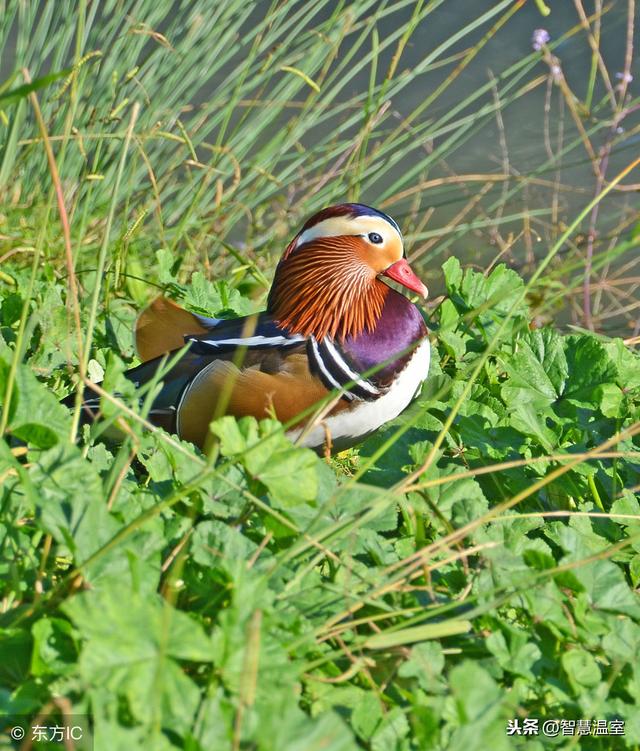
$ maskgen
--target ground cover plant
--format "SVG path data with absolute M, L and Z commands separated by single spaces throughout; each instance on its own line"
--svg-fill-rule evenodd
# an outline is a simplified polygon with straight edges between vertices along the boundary
M 402 63 L 417 38 L 451 4 L 356 1 L 348 3 L 223 3 L 212 13 L 210 3 L 4 3 L 0 15 L 0 46 L 13 60 L 0 91 L 0 400 L 0 569 L 0 712 L 26 728 L 87 715 L 95 749 L 445 749 L 638 748 L 640 685 L 640 365 L 637 316 L 640 217 L 634 191 L 639 103 L 631 88 L 635 7 L 574 4 L 572 22 L 461 96 L 455 89 L 486 48 L 522 16 L 536 26 L 549 24 L 543 3 L 494 2 L 456 20 L 456 31 L 429 42 L 412 67 Z M 289 443 L 277 421 L 222 418 L 213 427 L 219 442 L 210 456 L 145 423 L 147 409 L 121 375 L 135 360 L 131 331 L 137 311 L 160 290 L 193 311 L 219 316 L 241 315 L 262 308 L 275 260 L 304 215 L 345 196 L 379 205 L 401 222 L 413 253 L 439 288 L 426 314 L 433 342 L 432 370 L 419 398 L 403 416 L 353 451 L 328 460 Z M 522 173 L 509 148 L 509 116 L 540 93 L 540 138 L 548 158 Z M 79 384 L 98 381 L 105 421 L 91 431 L 57 401 Z M 503 159 L 479 172 L 460 172 L 455 159 L 487 128 L 494 128 Z M 584 44 L 590 65 L 573 77 L 563 68 L 562 51 L 571 40 Z M 621 23 L 620 59 L 612 69 L 600 47 L 609 22 Z M 491 249 L 472 263 L 457 260 L 462 240 Z M 119 446 L 101 440 L 101 431 L 116 420 L 128 436 Z M 446 228 L 428 224 L 436 206 L 453 214 Z M 540 723 L 535 735 L 507 734 L 531 717 Z M 405 110 L 395 103 L 417 87 L 427 93 Z M 571 188 L 571 171 L 583 164 L 591 181 Z M 438 110 L 439 98 L 451 94 L 458 104 Z

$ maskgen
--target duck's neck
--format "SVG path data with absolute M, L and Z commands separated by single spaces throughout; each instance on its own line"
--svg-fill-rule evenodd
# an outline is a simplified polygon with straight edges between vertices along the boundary
M 387 287 L 387 293 L 380 316 L 373 331 L 364 331 L 354 337 L 347 337 L 343 343 L 343 348 L 353 362 L 359 372 L 364 372 L 379 365 L 385 363 L 373 376 L 374 380 L 383 381 L 391 377 L 404 367 L 411 356 L 416 346 L 427 334 L 427 328 L 417 307 L 401 294 Z
M 313 336 L 318 340 L 328 337 L 341 341 L 376 331 L 390 288 L 376 278 L 375 272 L 358 258 L 355 249 L 353 254 L 344 253 L 344 241 L 335 253 L 330 238 L 325 238 L 322 255 L 315 247 L 303 247 L 281 261 L 278 266 L 268 301 L 268 311 L 278 323 L 292 333 L 307 336 Z

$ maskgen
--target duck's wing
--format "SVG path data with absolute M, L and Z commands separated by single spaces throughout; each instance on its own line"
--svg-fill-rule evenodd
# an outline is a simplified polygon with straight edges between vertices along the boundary
M 215 328 L 221 321 L 215 318 L 208 318 L 194 314 L 182 308 L 171 300 L 163 296 L 159 296 L 139 315 L 135 325 L 135 342 L 138 355 L 143 362 L 153 359 L 183 346 L 185 336 L 203 334 Z
M 316 374 L 313 362 L 309 359 L 309 340 L 305 337 L 291 334 L 277 325 L 267 313 L 237 319 L 219 321 L 203 333 L 196 333 L 182 338 L 178 345 L 188 347 L 176 363 L 166 370 L 167 359 L 177 356 L 177 351 L 155 358 L 129 371 L 126 376 L 140 388 L 156 378 L 164 384 L 152 403 L 149 419 L 156 424 L 201 447 L 205 447 L 210 421 L 220 415 L 253 416 L 260 420 L 274 414 L 283 424 L 292 421 L 303 413 L 309 415 L 313 407 L 325 398 L 330 390 Z

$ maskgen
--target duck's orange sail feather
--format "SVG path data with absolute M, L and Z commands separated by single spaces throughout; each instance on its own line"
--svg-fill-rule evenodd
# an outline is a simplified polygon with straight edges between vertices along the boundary
M 185 310 L 167 298 L 159 296 L 138 317 L 135 328 L 136 349 L 141 360 L 145 362 L 183 346 L 185 335 L 199 334 L 206 333 L 207 329 L 202 325 L 197 316 Z

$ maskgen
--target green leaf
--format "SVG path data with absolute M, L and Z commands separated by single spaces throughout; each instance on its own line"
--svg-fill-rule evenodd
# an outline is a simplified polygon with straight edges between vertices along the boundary
M 621 492 L 621 497 L 617 498 L 611 506 L 611 514 L 619 514 L 632 517 L 637 517 L 634 519 L 621 519 L 619 523 L 626 527 L 631 527 L 637 530 L 640 525 L 640 501 L 638 495 L 628 490 Z
M 294 696 L 280 691 L 268 702 L 258 705 L 253 726 L 251 747 L 256 748 L 260 751 L 270 751 L 274 749 L 281 751 L 356 751 L 360 748 L 342 719 L 337 712 L 325 712 L 318 717 L 310 718 L 296 705 Z
M 3 686 L 16 687 L 26 680 L 29 672 L 30 658 L 33 641 L 27 630 L 15 628 L 0 629 L 0 680 Z
M 505 709 L 508 697 L 503 690 L 480 665 L 470 660 L 464 660 L 450 672 L 450 685 L 459 727 L 453 733 L 447 748 L 451 750 L 464 748 L 470 751 L 480 751 L 489 747 L 498 751 L 508 751 L 513 747 L 505 733 L 507 715 L 513 717 L 513 709 Z
M 622 339 L 617 338 L 603 344 L 605 350 L 616 369 L 616 382 L 618 386 L 626 391 L 640 388 L 640 356 L 630 348 L 625 345 Z
M 623 403 L 624 393 L 618 385 L 613 383 L 604 383 L 599 387 L 597 399 L 602 413 L 605 417 L 616 418 L 619 416 L 621 407 Z
M 489 712 L 495 711 L 496 705 L 501 701 L 501 691 L 495 682 L 483 668 L 469 660 L 465 660 L 451 671 L 450 678 L 452 690 L 460 719 L 464 722 L 480 719 Z
M 442 269 L 445 281 L 449 294 L 460 286 L 463 274 L 461 264 L 457 257 L 451 255 L 442 265 Z
M 425 624 L 420 626 L 393 631 L 381 632 L 367 638 L 363 644 L 363 648 L 376 649 L 385 649 L 431 639 L 436 639 L 469 632 L 472 627 L 471 621 L 452 619 L 440 622 Z
M 621 569 L 609 560 L 598 560 L 579 567 L 574 570 L 575 575 L 585 588 L 594 607 L 605 611 L 629 615 L 634 618 L 640 618 L 640 599 L 630 588 Z
M 509 420 L 512 427 L 520 432 L 537 440 L 546 453 L 553 453 L 558 444 L 558 436 L 551 427 L 547 424 L 547 420 L 552 414 L 550 410 L 541 410 L 535 403 L 528 401 L 519 401 L 516 396 L 511 403 L 513 405 Z M 510 402 L 510 397 L 505 395 L 506 400 Z
M 497 659 L 502 668 L 514 674 L 522 676 L 530 680 L 536 680 L 532 668 L 541 656 L 541 651 L 537 645 L 529 641 L 526 633 L 512 629 L 508 630 L 509 641 L 505 638 L 505 634 L 500 631 L 495 631 L 488 636 L 485 643 L 487 647 Z
M 65 544 L 80 564 L 86 561 L 100 546 L 108 541 L 117 530 L 117 524 L 108 512 L 103 493 L 102 482 L 90 463 L 85 460 L 78 449 L 70 444 L 59 444 L 45 451 L 32 453 L 29 474 L 30 483 L 38 489 L 36 500 L 37 517 L 43 528 L 59 542 Z
M 503 395 L 507 404 L 513 404 L 519 399 L 538 406 L 545 406 L 557 399 L 563 391 L 568 372 L 568 366 L 563 349 L 562 340 L 558 333 L 549 328 L 526 332 L 517 341 L 514 354 L 503 359 L 508 378 L 503 387 Z
M 70 416 L 68 410 L 60 404 L 51 391 L 38 381 L 26 366 L 19 365 L 16 371 L 9 409 L 8 429 L 18 438 L 41 448 L 50 448 L 62 439 L 68 437 L 70 430 Z M 0 358 L 0 405 L 3 410 L 8 409 L 4 402 L 10 367 L 9 361 Z
M 35 622 L 31 630 L 33 637 L 33 649 L 31 661 L 31 671 L 34 676 L 52 675 L 69 673 L 75 669 L 75 663 L 77 659 L 77 652 L 74 641 L 74 630 L 69 621 L 58 618 L 45 617 Z
M 258 423 L 254 418 L 247 417 L 237 420 L 231 417 L 223 417 L 211 424 L 211 430 L 220 440 L 220 448 L 223 455 L 232 458 L 242 464 L 250 475 L 265 485 L 276 503 L 285 508 L 314 500 L 318 489 L 317 465 L 319 460 L 311 450 L 293 446 L 285 436 L 280 424 L 273 420 L 263 420 Z
M 576 693 L 580 693 L 583 689 L 596 687 L 601 679 L 601 674 L 597 664 L 593 656 L 584 650 L 580 649 L 572 649 L 563 653 L 561 657 L 562 665 Z
M 486 327 L 498 321 L 513 309 L 513 317 L 526 316 L 528 311 L 524 296 L 524 284 L 520 276 L 504 264 L 499 264 L 488 277 L 470 268 L 466 269 L 461 278 L 459 262 L 450 258 L 443 266 L 448 293 L 452 302 L 460 312 L 475 312 L 479 317 L 479 322 L 487 334 Z
M 566 351 L 569 376 L 562 395 L 566 399 L 581 406 L 599 407 L 602 396 L 598 387 L 615 381 L 618 375 L 617 371 L 602 343 L 592 336 L 580 334 L 566 337 Z
M 371 747 L 372 751 L 392 751 L 394 748 L 399 750 L 405 747 L 402 741 L 409 734 L 409 724 L 404 712 L 401 707 L 397 706 L 390 711 L 383 718 L 371 739 Z
M 488 510 L 489 504 L 478 481 L 472 477 L 465 477 L 446 482 L 427 489 L 427 493 L 432 502 L 444 516 L 460 526 L 481 515 Z M 429 479 L 439 479 L 460 473 L 458 467 L 454 463 L 449 463 L 444 469 L 436 468 L 430 472 Z
M 191 282 L 187 287 L 183 302 L 186 307 L 206 316 L 215 317 L 244 316 L 254 312 L 254 307 L 250 301 L 236 290 L 229 286 L 224 280 L 214 283 L 211 282 L 198 270 L 192 275 Z
M 637 588 L 640 583 L 640 555 L 635 555 L 630 562 L 629 567 L 632 584 L 634 588 Z
M 170 722 L 180 733 L 190 727 L 201 693 L 176 661 L 181 660 L 209 662 L 213 655 L 210 641 L 194 619 L 172 607 L 158 595 L 143 595 L 133 590 L 127 590 L 119 583 L 114 581 L 96 590 L 80 594 L 64 604 L 63 609 L 75 624 L 83 644 L 79 662 L 80 675 L 89 685 L 103 687 L 126 699 L 133 716 L 143 723 Z
M 524 283 L 522 279 L 514 270 L 510 269 L 504 264 L 498 264 L 488 277 L 483 274 L 470 269 L 466 270 L 461 286 L 461 292 L 468 305 L 474 309 L 483 307 L 499 313 L 508 313 L 517 301 L 521 301 L 515 307 L 514 315 L 528 314 L 527 304 L 524 299 Z
M 245 565 L 259 547 L 237 529 L 225 523 L 215 520 L 209 520 L 198 524 L 192 537 L 190 550 L 194 561 L 200 565 L 213 567 L 222 566 L 233 570 L 238 564 Z
M 363 696 L 352 713 L 351 722 L 355 731 L 360 738 L 365 741 L 369 741 L 380 723 L 383 715 L 380 701 L 374 694 L 366 692 Z
M 602 646 L 608 657 L 614 658 L 626 663 L 630 655 L 637 655 L 640 651 L 640 625 L 628 618 L 615 618 L 610 621 L 610 632 L 605 635 L 602 640 Z
M 415 677 L 421 687 L 428 692 L 432 692 L 440 684 L 439 679 L 445 664 L 445 660 L 441 645 L 437 642 L 433 641 L 415 645 L 411 650 L 409 657 L 400 667 L 398 673 L 400 677 L 406 678 Z
M 32 92 L 45 87 L 59 79 L 69 76 L 73 72 L 73 68 L 67 68 L 62 70 L 51 73 L 3 93 L 0 93 L 0 105 L 6 106 L 24 98 Z

